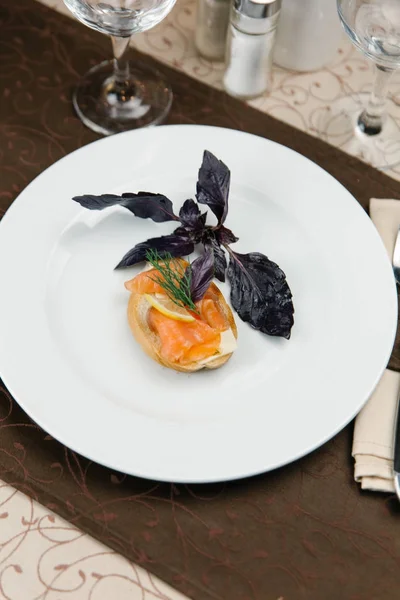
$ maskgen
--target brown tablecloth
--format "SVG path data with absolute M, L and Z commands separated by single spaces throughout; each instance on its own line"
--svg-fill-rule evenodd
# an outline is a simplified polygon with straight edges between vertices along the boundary
M 160 484 L 114 473 L 69 451 L 31 422 L 4 388 L 0 386 L 0 477 L 33 497 L 196 600 L 210 599 L 231 600 L 339 600 L 394 600 L 399 598 L 400 531 L 399 508 L 395 498 L 360 492 L 353 480 L 351 453 L 351 426 L 314 454 L 272 473 L 239 482 L 202 486 Z M 97 138 L 74 117 L 70 100 L 71 88 L 83 72 L 110 53 L 106 38 L 29 0 L 0 0 L 0 212 L 4 212 L 22 188 L 56 159 Z M 314 160 L 342 182 L 366 208 L 369 197 L 400 197 L 400 184 L 335 149 L 175 71 L 162 67 L 173 85 L 175 97 L 169 123 L 200 123 L 240 129 L 281 142 Z M 400 362 L 395 354 L 390 365 L 398 369 Z

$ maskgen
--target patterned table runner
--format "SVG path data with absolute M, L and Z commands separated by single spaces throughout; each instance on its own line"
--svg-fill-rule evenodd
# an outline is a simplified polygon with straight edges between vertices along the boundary
M 307 458 L 278 471 L 246 481 L 214 486 L 179 486 L 153 483 L 112 473 L 70 452 L 37 428 L 2 389 L 1 400 L 0 476 L 5 480 L 118 551 L 195 599 L 214 598 L 275 600 L 279 597 L 337 600 L 337 585 L 341 584 L 342 598 L 395 598 L 397 593 L 397 562 L 400 557 L 398 523 L 389 513 L 398 511 L 396 502 L 371 494 L 362 495 L 352 481 L 350 451 L 351 427 Z M 38 173 L 66 153 L 96 138 L 73 115 L 69 99 L 71 86 L 90 64 L 98 62 L 107 54 L 107 40 L 71 20 L 64 19 L 29 0 L 12 2 L 0 1 L 3 34 L 0 78 L 3 92 L 0 109 L 2 187 L 0 208 L 4 211 L 17 194 Z M 2 511 L 3 559 L 8 566 L 1 572 L 0 591 L 4 598 L 48 598 L 110 597 L 118 577 L 132 594 L 139 580 L 144 597 L 171 598 L 174 593 L 118 557 L 117 573 L 108 551 L 97 546 L 92 555 L 81 544 L 93 542 L 29 500 L 13 513 L 9 487 L 3 485 L 0 500 Z M 366 207 L 369 196 L 399 196 L 400 186 L 396 182 L 319 142 L 202 84 L 194 82 L 175 70 L 166 69 L 176 95 L 170 123 L 205 123 L 242 129 L 280 141 L 307 155 L 340 179 Z M 45 540 L 39 561 L 16 562 L 17 552 L 32 539 Z M 27 582 L 30 570 L 37 570 L 35 591 Z M 21 515 L 19 530 L 9 526 Z

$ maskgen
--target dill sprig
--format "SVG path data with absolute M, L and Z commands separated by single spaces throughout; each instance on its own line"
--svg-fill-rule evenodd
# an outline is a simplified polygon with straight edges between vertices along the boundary
M 160 273 L 161 277 L 150 278 L 157 282 L 163 288 L 170 299 L 177 305 L 195 312 L 199 312 L 191 297 L 191 269 L 186 267 L 178 260 L 174 259 L 170 253 L 163 253 L 162 258 L 156 250 L 151 249 L 146 252 L 146 260 L 151 264 L 154 269 Z

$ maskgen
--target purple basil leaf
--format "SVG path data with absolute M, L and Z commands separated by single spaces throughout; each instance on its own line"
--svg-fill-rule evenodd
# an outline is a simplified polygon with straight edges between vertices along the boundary
M 199 225 L 199 229 L 204 229 L 206 225 L 207 215 L 207 211 L 203 213 L 202 213 L 198 221 Z
M 175 229 L 173 233 L 179 236 L 183 236 L 191 239 L 195 244 L 206 243 L 211 235 L 211 237 L 214 237 L 214 232 L 208 227 L 203 228 L 205 229 L 200 229 L 196 231 L 186 227 L 182 226 Z
M 220 282 L 225 282 L 225 273 L 227 265 L 226 255 L 224 250 L 218 243 L 215 239 L 210 239 L 207 243 L 214 255 L 214 275 Z
M 243 321 L 248 322 L 256 329 L 273 336 L 279 336 L 289 339 L 294 321 L 293 317 L 294 309 L 292 301 L 292 295 L 286 280 L 284 272 L 264 255 L 260 253 L 241 254 L 230 251 L 230 259 L 227 276 L 231 286 L 231 303 Z
M 229 245 L 234 243 L 238 241 L 239 237 L 238 239 L 231 230 L 223 226 L 221 226 L 215 231 L 215 235 L 217 240 L 219 244 L 224 245 Z
M 193 233 L 191 230 L 183 226 L 180 226 L 174 230 L 173 233 L 174 234 L 181 237 L 193 239 L 194 238 Z
M 156 222 L 177 221 L 178 217 L 174 214 L 172 202 L 165 196 L 161 194 L 155 194 L 148 192 L 131 193 L 127 192 L 119 196 L 112 194 L 74 196 L 73 200 L 77 202 L 83 207 L 92 210 L 101 210 L 116 205 L 122 206 L 130 211 L 136 216 L 144 219 L 149 218 Z
M 185 226 L 181 226 L 177 228 L 176 228 L 173 233 L 178 236 L 181 236 L 185 238 L 190 239 L 192 240 L 194 244 L 198 244 L 202 242 L 203 240 L 204 233 L 207 232 L 207 228 L 198 231 L 194 231 L 189 228 L 183 227 Z
M 179 218 L 184 227 L 194 230 L 203 229 L 205 225 L 207 216 L 207 212 L 202 214 L 197 203 L 193 199 L 189 199 L 184 202 L 181 208 L 179 214 Z
M 230 183 L 230 172 L 227 166 L 219 160 L 210 152 L 206 150 L 203 156 L 203 161 L 199 171 L 196 196 L 199 203 L 208 205 L 217 218 L 219 224 L 223 224 L 226 218 L 228 210 L 228 199 Z
M 179 212 L 179 217 L 182 223 L 187 226 L 192 227 L 197 225 L 197 221 L 201 214 L 198 204 L 192 199 L 186 199 Z
M 191 270 L 191 284 L 190 289 L 193 302 L 199 301 L 204 295 L 209 287 L 214 275 L 214 257 L 212 251 L 206 250 L 201 256 L 196 259 L 186 268 Z
M 150 239 L 142 243 L 138 243 L 135 247 L 128 251 L 119 263 L 115 268 L 118 269 L 129 267 L 146 260 L 146 254 L 148 250 L 156 250 L 161 257 L 168 253 L 175 257 L 179 257 L 186 256 L 192 253 L 194 249 L 194 243 L 188 238 L 171 234 L 164 236 Z

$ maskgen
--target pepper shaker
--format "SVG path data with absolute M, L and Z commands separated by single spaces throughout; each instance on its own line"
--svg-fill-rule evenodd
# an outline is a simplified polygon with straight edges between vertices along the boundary
M 198 0 L 197 5 L 197 20 L 195 34 L 195 45 L 200 55 L 210 60 L 224 60 L 225 54 L 227 32 L 229 23 L 230 7 L 230 0 Z
M 271 83 L 273 51 L 277 24 L 282 0 L 234 0 L 228 32 L 227 51 L 226 61 L 227 65 L 223 80 L 225 90 L 232 95 L 244 99 L 255 98 L 270 88 Z

